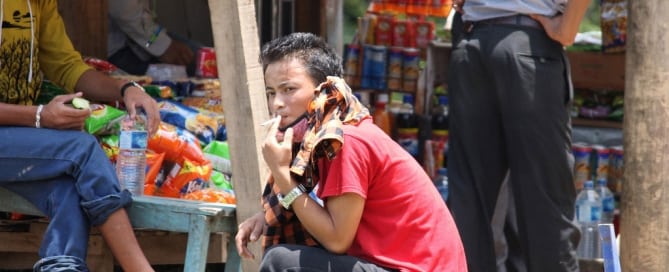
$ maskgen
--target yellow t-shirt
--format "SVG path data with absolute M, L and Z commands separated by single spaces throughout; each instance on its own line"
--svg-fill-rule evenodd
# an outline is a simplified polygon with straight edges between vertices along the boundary
M 13 0 L 11 1 L 3 1 L 2 11 L 3 15 L 1 34 L 0 59 L 0 102 L 14 104 L 32 105 L 38 97 L 43 76 L 70 92 L 74 92 L 74 87 L 81 76 L 86 70 L 91 69 L 83 60 L 81 56 L 74 48 L 66 33 L 64 24 L 57 10 L 57 0 L 31 0 L 27 1 Z M 32 65 L 32 75 L 29 83 L 30 71 Z M 31 48 L 33 56 L 31 60 Z

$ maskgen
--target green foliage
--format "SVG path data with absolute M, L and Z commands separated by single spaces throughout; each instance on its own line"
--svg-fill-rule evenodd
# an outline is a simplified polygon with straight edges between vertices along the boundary
M 592 0 L 581 23 L 579 27 L 579 32 L 597 31 L 601 29 L 600 22 L 600 0 Z
M 343 6 L 344 24 L 343 28 L 344 32 L 343 35 L 344 43 L 350 43 L 354 37 L 357 27 L 357 18 L 363 16 L 369 4 L 370 0 L 344 0 Z

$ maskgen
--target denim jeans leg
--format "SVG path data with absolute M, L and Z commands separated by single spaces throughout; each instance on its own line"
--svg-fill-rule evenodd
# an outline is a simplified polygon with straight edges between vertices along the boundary
M 45 214 L 50 220 L 42 241 L 39 252 L 40 260 L 35 266 L 35 271 L 88 271 L 85 262 L 89 237 L 90 223 L 80 205 L 80 198 L 78 194 L 72 177 L 65 176 L 45 181 L 38 181 L 6 183 L 3 186 L 27 199 Z
M 93 226 L 99 225 L 105 222 L 111 213 L 130 204 L 132 200 L 127 189 L 122 192 L 113 166 L 95 138 L 91 135 L 80 131 L 41 129 L 22 127 L 0 127 L 0 172 L 3 176 L 1 184 L 10 182 L 42 181 L 69 175 L 73 179 L 85 213 Z M 40 190 L 38 185 L 35 190 Z

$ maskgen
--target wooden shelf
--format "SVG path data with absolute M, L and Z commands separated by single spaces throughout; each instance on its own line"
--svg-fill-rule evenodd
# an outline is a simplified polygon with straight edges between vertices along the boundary
M 574 51 L 567 52 L 571 69 L 572 81 L 575 88 L 598 90 L 616 90 L 620 91 L 624 90 L 625 85 L 624 81 L 625 71 L 625 53 L 620 53 L 582 52 Z
M 607 128 L 622 129 L 623 127 L 623 123 L 621 122 L 609 120 L 585 119 L 587 118 L 572 118 L 572 125 L 575 126 L 588 127 Z

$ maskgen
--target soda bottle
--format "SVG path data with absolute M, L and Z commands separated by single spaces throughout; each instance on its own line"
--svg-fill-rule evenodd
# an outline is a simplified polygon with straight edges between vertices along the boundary
M 374 123 L 382 129 L 387 135 L 392 136 L 392 133 L 389 113 L 386 110 L 386 103 L 381 101 L 377 101 L 373 117 Z
M 576 218 L 581 230 L 581 240 L 577 249 L 577 254 L 580 258 L 589 259 L 601 258 L 601 250 L 599 245 L 598 226 L 601 219 L 601 201 L 597 193 L 594 189 L 594 185 L 592 180 L 587 180 L 584 184 L 583 190 L 577 195 L 575 208 L 576 210 Z
M 403 103 L 397 116 L 396 115 L 397 128 L 398 132 L 397 139 L 398 143 L 410 154 L 417 159 L 419 158 L 419 140 L 418 133 L 419 129 L 417 117 L 414 112 L 413 101 L 413 96 L 410 94 L 404 94 L 403 99 Z
M 439 96 L 438 98 L 439 104 L 433 109 L 431 121 L 432 135 L 432 148 L 435 160 L 435 169 L 439 169 L 441 167 L 447 167 L 446 155 L 449 131 L 448 130 L 448 115 L 449 111 L 448 106 L 448 100 L 447 96 Z
M 447 168 L 442 167 L 438 169 L 437 174 L 433 181 L 434 184 L 441 196 L 444 201 L 446 202 L 448 198 L 448 192 L 449 194 L 448 185 Z
M 138 114 L 133 119 L 128 114 L 120 121 L 119 152 L 116 165 L 116 172 L 122 189 L 128 189 L 134 195 L 142 195 L 144 190 L 146 167 L 146 152 L 148 137 L 148 133 L 146 129 L 146 120 L 144 115 Z
M 607 185 L 607 179 L 599 179 L 597 183 L 596 191 L 600 197 L 602 204 L 602 210 L 601 223 L 612 223 L 613 221 L 615 208 L 614 195 L 610 190 Z

